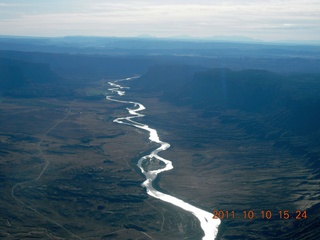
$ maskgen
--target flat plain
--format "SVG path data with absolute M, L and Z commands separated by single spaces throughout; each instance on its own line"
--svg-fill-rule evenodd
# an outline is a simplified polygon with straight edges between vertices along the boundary
M 5 98 L 1 103 L 1 178 L 3 183 L 1 187 L 1 205 L 0 234 L 3 239 L 22 238 L 83 239 L 142 239 L 163 238 L 169 235 L 171 239 L 179 239 L 183 236 L 197 238 L 202 235 L 199 225 L 191 215 L 174 207 L 149 197 L 140 185 L 145 180 L 136 165 L 138 158 L 156 146 L 149 142 L 147 133 L 130 127 L 116 124 L 113 119 L 127 114 L 126 105 L 108 101 L 103 99 L 93 101 L 83 100 L 39 99 L 15 99 Z

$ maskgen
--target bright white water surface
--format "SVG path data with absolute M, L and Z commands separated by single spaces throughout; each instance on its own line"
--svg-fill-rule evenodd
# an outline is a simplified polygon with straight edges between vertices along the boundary
M 218 232 L 218 228 L 220 224 L 220 219 L 214 219 L 212 213 L 200 209 L 173 196 L 160 192 L 153 187 L 152 183 L 156 178 L 159 173 L 173 169 L 172 161 L 163 158 L 158 155 L 159 152 L 164 151 L 170 147 L 169 143 L 161 141 L 156 130 L 145 124 L 140 123 L 133 120 L 134 119 L 143 117 L 144 115 L 139 112 L 146 109 L 141 103 L 129 101 L 118 100 L 107 96 L 106 99 L 117 102 L 133 104 L 134 108 L 126 108 L 131 116 L 117 118 L 113 121 L 117 123 L 129 125 L 149 132 L 149 139 L 153 142 L 158 143 L 160 146 L 149 154 L 140 158 L 137 164 L 143 174 L 145 175 L 146 179 L 142 184 L 146 189 L 148 194 L 153 197 L 172 204 L 185 210 L 193 214 L 200 222 L 201 227 L 204 232 L 203 240 L 211 240 L 215 239 Z M 130 80 L 134 78 L 127 78 L 114 81 L 108 83 L 112 88 L 108 89 L 108 90 L 121 96 L 125 95 L 125 91 L 122 89 L 126 89 L 129 87 L 124 87 L 118 84 L 118 82 L 122 81 Z M 164 163 L 164 167 L 154 170 L 147 170 L 141 165 L 146 161 L 151 161 L 153 158 Z

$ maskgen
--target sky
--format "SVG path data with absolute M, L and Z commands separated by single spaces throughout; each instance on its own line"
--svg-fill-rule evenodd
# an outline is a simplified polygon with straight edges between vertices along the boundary
M 75 35 L 92 36 L 106 36 L 133 37 L 143 35 L 148 35 L 156 37 L 167 37 L 186 36 L 204 38 L 219 36 L 233 37 L 239 36 L 268 41 L 320 41 L 320 0 L 202 0 L 104 0 L 0 0 L 0 35 L 37 36 L 50 37 Z

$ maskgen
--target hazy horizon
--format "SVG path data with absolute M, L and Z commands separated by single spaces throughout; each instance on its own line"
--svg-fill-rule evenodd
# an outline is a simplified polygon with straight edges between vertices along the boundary
M 251 44 L 274 45 L 287 45 L 316 46 L 320 45 L 320 40 L 289 40 L 269 40 L 257 39 L 241 36 L 219 36 L 197 37 L 189 36 L 185 35 L 177 36 L 159 37 L 150 35 L 122 36 L 107 36 L 85 35 L 75 35 L 53 36 L 42 36 L 38 35 L 34 36 L 30 35 L 1 35 L 0 33 L 0 38 L 5 39 L 42 39 L 49 39 L 53 40 L 56 39 L 59 43 L 59 39 L 63 40 L 64 39 L 84 39 L 82 40 L 88 39 L 88 41 L 95 39 L 127 39 L 138 40 L 161 41 L 165 41 L 199 43 L 218 43 Z
M 120 37 L 132 37 L 147 36 L 161 38 L 185 37 L 202 39 L 215 38 L 229 39 L 258 40 L 269 42 L 287 41 L 292 42 L 320 42 L 320 2 L 313 0 L 307 0 L 303 2 L 296 0 L 291 1 L 285 0 L 280 2 L 273 0 L 262 2 L 254 0 L 243 3 L 236 0 L 228 0 L 221 3 L 213 3 L 207 0 L 193 1 L 189 0 L 185 1 L 174 0 L 170 1 L 147 1 L 143 0 L 135 2 L 126 0 L 105 2 L 97 0 L 90 1 L 86 0 L 69 0 L 65 1 L 59 0 L 52 2 L 40 2 L 33 0 L 27 2 L 20 0 L 15 1 L 4 0 L 0 2 L 0 35 L 41 37 L 85 36 Z

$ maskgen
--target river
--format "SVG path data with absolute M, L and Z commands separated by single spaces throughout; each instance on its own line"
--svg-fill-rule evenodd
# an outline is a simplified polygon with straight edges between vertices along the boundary
M 129 115 L 128 116 L 116 118 L 114 121 L 116 123 L 129 125 L 149 132 L 149 140 L 156 143 L 160 146 L 151 152 L 151 153 L 140 158 L 137 165 L 146 178 L 142 185 L 150 196 L 169 203 L 181 208 L 191 213 L 200 221 L 200 225 L 204 233 L 203 240 L 212 240 L 216 238 L 221 220 L 214 217 L 212 213 L 198 208 L 173 196 L 161 192 L 155 189 L 152 184 L 159 173 L 173 169 L 172 161 L 163 158 L 159 156 L 159 153 L 166 150 L 171 146 L 168 142 L 161 141 L 156 130 L 148 126 L 148 125 L 137 122 L 136 119 L 144 117 L 144 115 L 140 112 L 147 109 L 141 103 L 130 101 L 125 101 L 113 98 L 113 95 L 121 96 L 125 95 L 125 90 L 130 88 L 118 84 L 119 82 L 126 81 L 130 81 L 136 77 L 116 80 L 108 83 L 112 88 L 107 89 L 113 94 L 106 96 L 106 99 L 111 101 L 130 104 L 134 106 L 131 108 L 127 108 Z

